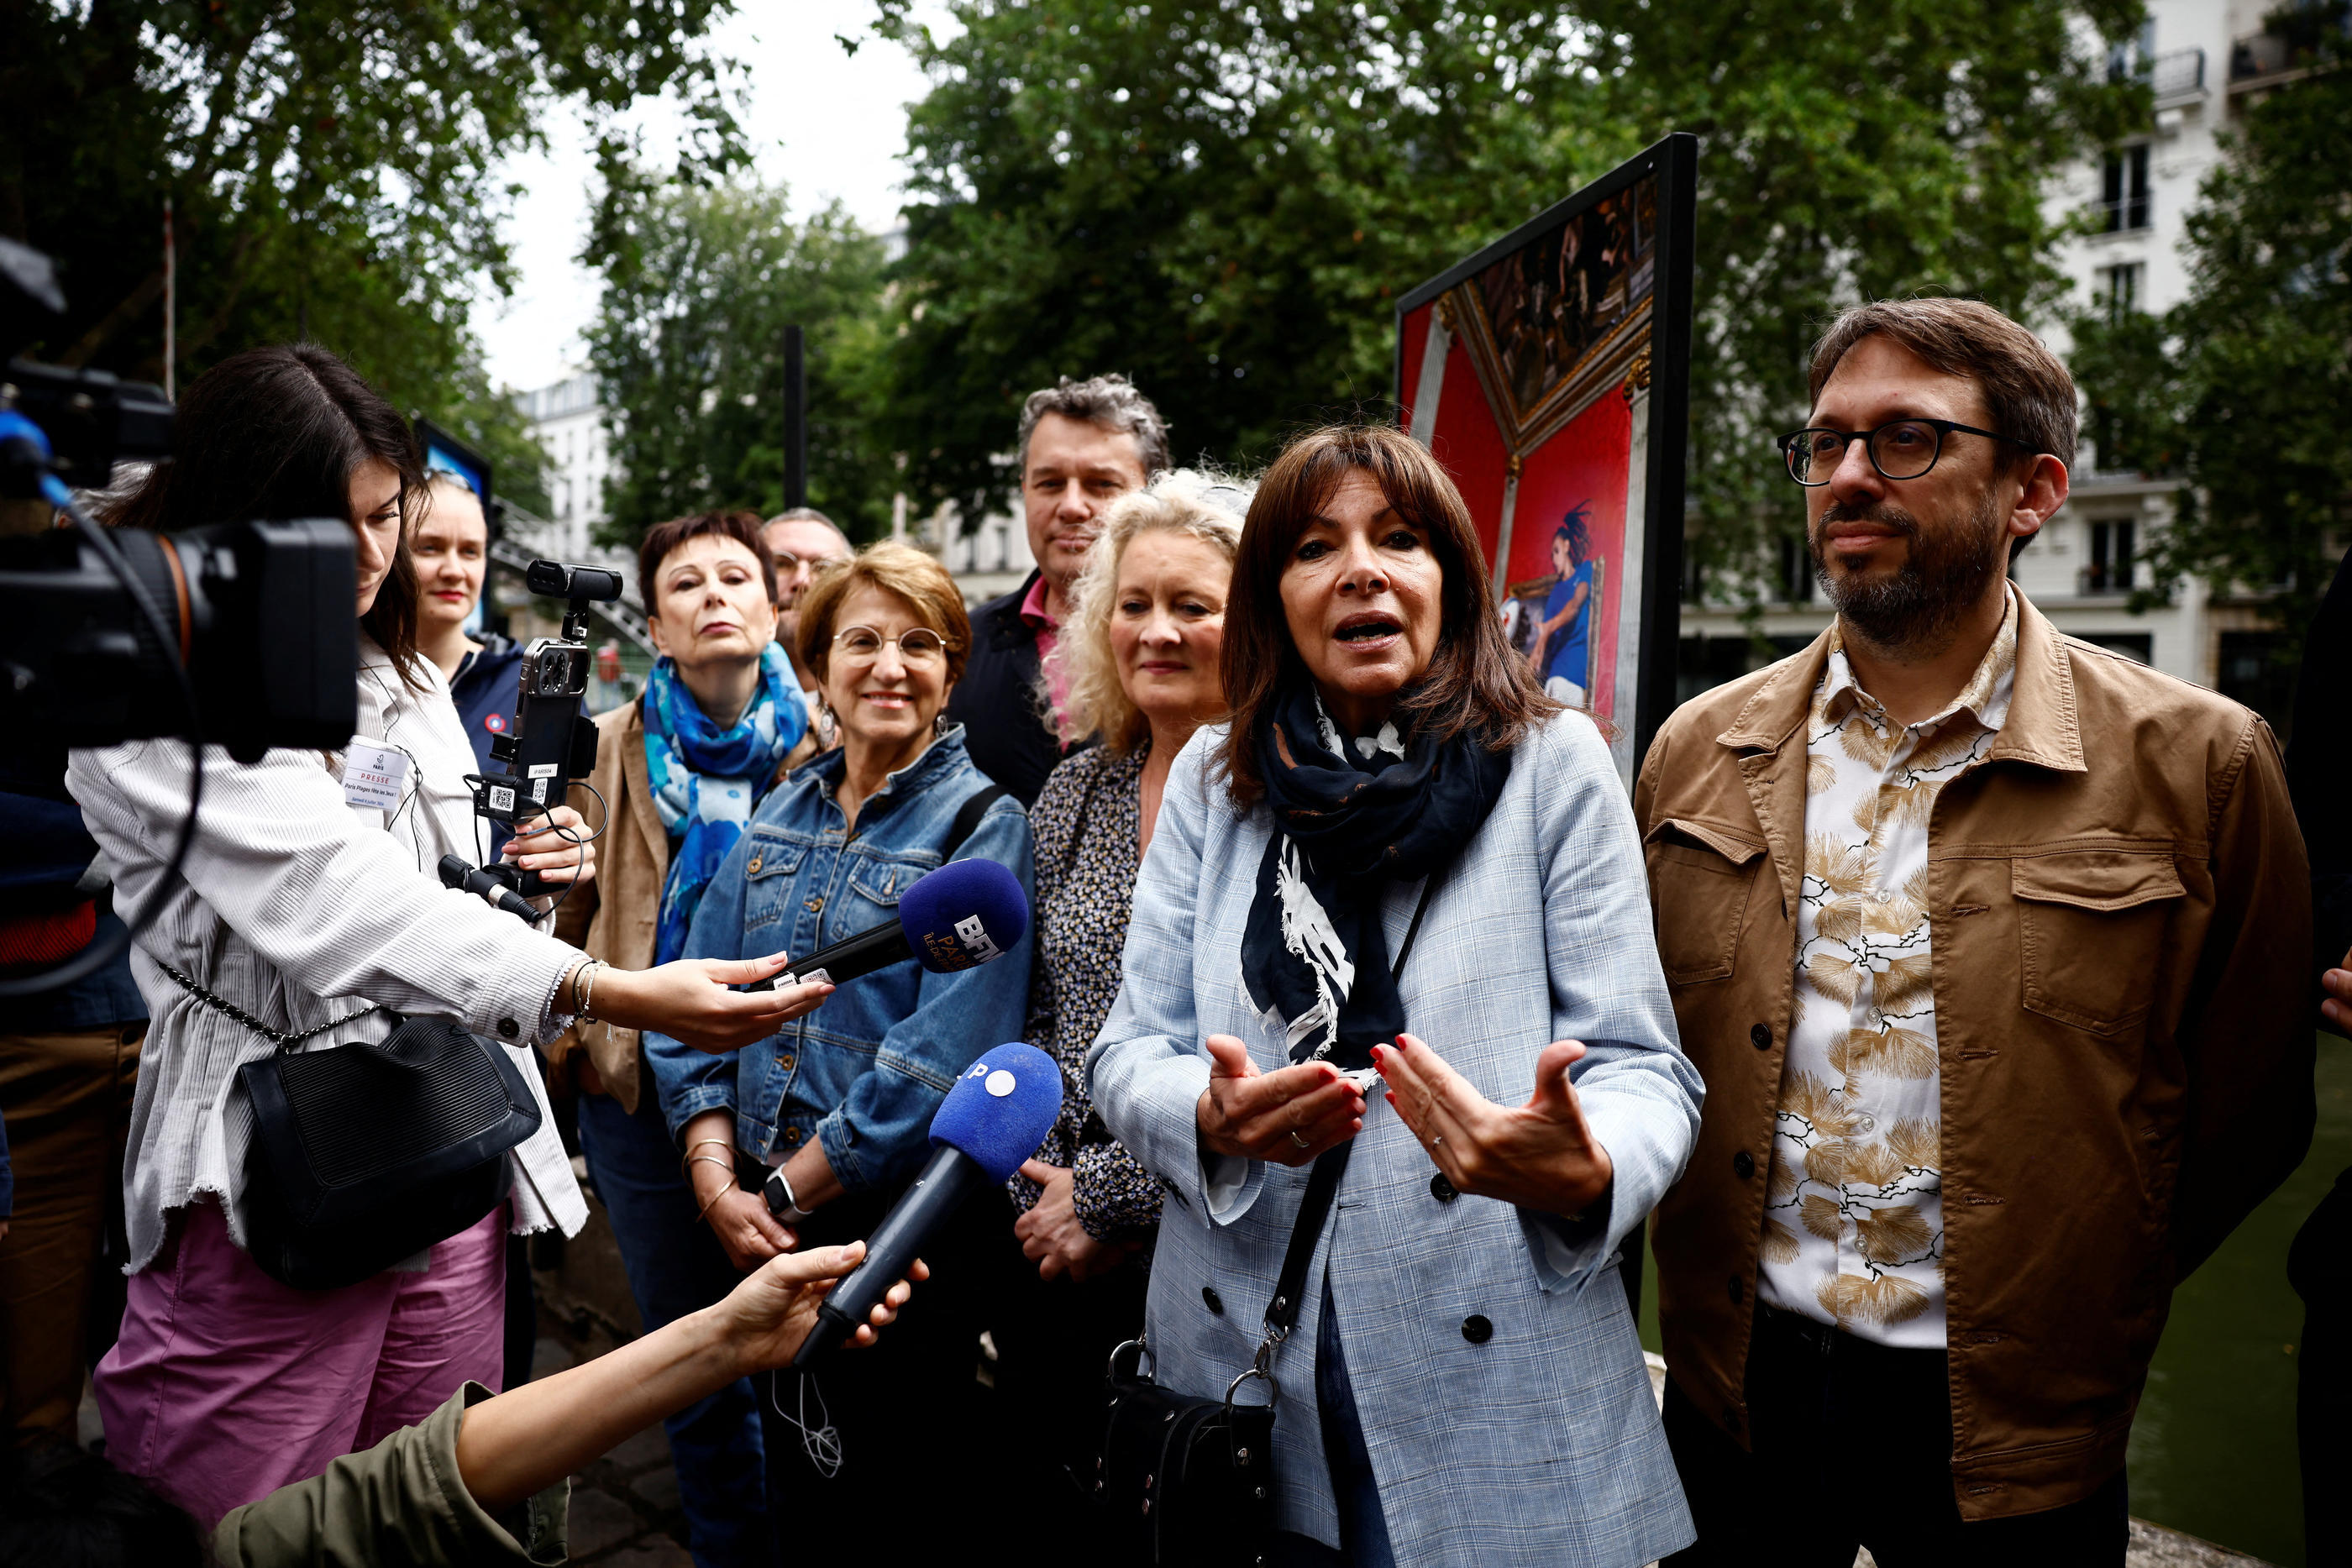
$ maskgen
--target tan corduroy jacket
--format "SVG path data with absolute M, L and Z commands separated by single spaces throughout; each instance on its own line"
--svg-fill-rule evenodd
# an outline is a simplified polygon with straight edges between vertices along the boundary
M 564 902 L 557 913 L 555 936 L 617 968 L 644 969 L 654 963 L 659 904 L 669 858 L 667 833 L 650 793 L 641 697 L 596 716 L 599 741 L 596 765 L 588 780 L 596 794 L 574 782 L 568 801 L 591 825 L 606 824 L 596 843 L 596 873 L 590 883 Z M 546 1049 L 550 1070 L 559 1082 L 579 1071 L 573 1054 L 583 1051 L 601 1082 L 581 1084 L 610 1094 L 634 1114 L 640 1097 L 638 1030 L 601 1022 L 573 1026 Z M 786 758 L 785 772 L 818 751 L 812 734 Z
M 1927 872 L 1940 1085 L 1948 1335 L 1956 1502 L 1969 1520 L 2036 1512 L 2084 1497 L 2123 1464 L 2130 1421 L 2176 1286 L 2300 1162 L 2314 1127 L 2314 1038 L 2306 860 L 2273 735 L 2247 708 L 2055 631 L 2021 595 L 2015 699 L 1984 762 L 1944 786 L 1932 810 Z M 1662 956 L 1686 1050 L 1706 1082 L 1702 1126 L 1691 1163 L 1654 1218 L 1668 1369 L 1696 1406 L 1744 1444 L 1748 1417 L 1743 1391 L 1779 1090 L 1793 1000 L 1795 911 L 1803 876 L 1809 702 L 1827 662 L 1827 633 L 1802 653 L 1694 700 L 1670 717 L 1652 747 L 1635 790 Z
M 573 783 L 568 801 L 590 824 L 605 823 L 596 845 L 596 874 L 590 883 L 565 900 L 556 915 L 557 936 L 617 968 L 643 969 L 653 964 L 658 906 L 669 860 L 667 834 L 651 796 L 640 698 L 597 716 L 598 753 L 589 781 L 596 794 Z M 598 1086 L 633 1114 L 639 1100 L 638 1030 L 600 1022 L 574 1025 L 547 1049 L 551 1072 L 578 1074 L 574 1053 L 583 1051 L 601 1082 Z

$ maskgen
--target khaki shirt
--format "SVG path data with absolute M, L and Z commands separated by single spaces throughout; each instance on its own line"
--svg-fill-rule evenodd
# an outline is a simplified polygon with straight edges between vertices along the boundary
M 1944 785 L 1931 808 L 1926 883 L 1939 1082 L 1946 1305 L 1957 1505 L 1970 1521 L 2047 1510 L 2085 1496 L 2123 1464 L 2130 1423 L 2175 1286 L 2301 1161 L 2314 1124 L 2314 1022 L 2306 862 L 2272 732 L 2243 706 L 2059 633 L 2020 595 L 2014 700 L 1980 765 Z M 1707 1085 L 1699 1139 L 1686 1173 L 1656 1210 L 1654 1238 L 1668 1369 L 1699 1409 L 1746 1442 L 1745 1372 L 1793 994 L 1795 917 L 1802 885 L 1808 762 L 1804 720 L 1828 660 L 1827 632 L 1806 651 L 1688 703 L 1660 729 L 1635 789 L 1663 962 L 1685 1048 Z
M 370 1449 L 334 1459 L 321 1475 L 289 1485 L 226 1514 L 211 1545 L 217 1568 L 466 1568 L 472 1565 L 511 1564 L 516 1568 L 544 1568 L 567 1563 L 569 1480 L 561 1481 L 499 1517 L 491 1515 L 467 1491 L 456 1457 L 465 1409 L 493 1396 L 489 1389 L 470 1380 L 422 1423 L 401 1428 Z

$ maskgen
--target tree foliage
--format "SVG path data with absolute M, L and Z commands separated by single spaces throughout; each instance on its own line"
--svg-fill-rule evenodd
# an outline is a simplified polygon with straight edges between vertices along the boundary
M 1057 377 L 1121 370 L 1144 388 L 1170 420 L 1179 458 L 1262 459 L 1297 424 L 1384 404 L 1391 392 L 1393 297 L 1622 158 L 1640 139 L 1600 105 L 1572 117 L 1533 113 L 1575 69 L 1586 30 L 1546 6 L 1498 5 L 1489 16 L 1441 0 L 1391 0 L 1370 14 L 1336 4 L 961 0 L 951 7 L 961 32 L 942 41 L 888 2 L 880 25 L 909 47 L 933 84 L 912 111 L 905 335 L 897 345 L 892 415 L 917 489 L 958 498 L 971 513 L 1003 496 L 1006 478 L 992 460 L 1009 447 L 1021 399 Z
M 163 204 L 173 200 L 178 258 L 178 376 L 183 382 L 229 352 L 306 335 L 336 350 L 394 399 L 527 460 L 519 420 L 491 396 L 465 323 L 479 278 L 509 287 L 509 258 L 498 231 L 511 196 L 496 173 L 501 157 L 538 141 L 541 118 L 558 99 L 574 99 L 605 120 L 644 94 L 674 93 L 689 108 L 688 156 L 722 162 L 740 142 L 726 99 L 727 68 L 696 42 L 731 0 L 347 0 L 331 5 L 299 0 L 101 0 L 88 5 L 28 1 L 0 7 L 0 99 L 12 111 L 0 148 L 0 232 L 55 256 L 72 311 L 59 329 L 31 348 L 39 357 L 162 381 Z
M 1806 366 L 1811 343 L 1839 308 L 1864 299 L 1937 292 L 1980 298 L 2029 322 L 2051 323 L 2066 288 L 2052 251 L 2078 219 L 2044 205 L 2050 172 L 2145 124 L 2150 104 L 2144 86 L 2112 81 L 2084 37 L 2124 38 L 2138 25 L 2139 0 L 2020 5 L 2002 0 L 1885 0 L 1860 11 L 1796 0 L 1655 5 L 1638 0 L 1586 0 L 1584 8 L 1613 40 L 1604 75 L 1620 112 L 1645 125 L 1701 135 L 1689 491 L 1701 560 L 1737 570 L 1746 593 L 1769 578 L 1778 538 L 1802 527 L 1802 503 L 1773 454 L 1771 435 L 1801 423 L 1809 409 Z
M 1883 0 L 1863 16 L 1811 0 L 1581 0 L 1572 9 L 1507 0 L 1471 8 L 1429 0 L 1358 6 L 1320 0 L 953 0 L 953 37 L 919 26 L 904 0 L 880 0 L 882 31 L 907 42 L 934 85 L 912 113 L 905 334 L 897 346 L 892 419 L 916 487 L 974 503 L 1003 494 L 999 467 L 1021 395 L 1059 374 L 1125 370 L 1171 414 L 1178 452 L 1254 461 L 1299 423 L 1384 402 L 1392 388 L 1393 298 L 1672 130 L 1702 136 L 1692 465 L 1694 518 L 1707 557 L 1748 565 L 1800 512 L 1768 442 L 1804 413 L 1804 352 L 1829 313 L 1852 299 L 1927 289 L 1972 294 L 2031 314 L 2057 298 L 2042 183 L 2053 166 L 2118 135 L 2147 107 L 2144 88 L 2106 82 L 2084 37 L 2123 35 L 2138 18 L 2137 0 L 2021 7 L 2002 0 Z
M 2343 128 L 2352 123 L 2352 68 L 2339 6 L 2284 12 L 2271 23 L 2295 48 L 2311 74 L 2251 101 L 2186 220 L 2190 292 L 2164 315 L 2091 316 L 2076 323 L 2075 367 L 2090 401 L 2100 465 L 2180 477 L 2174 520 L 2147 552 L 2153 583 L 2139 595 L 2143 606 L 2168 599 L 2187 574 L 2205 578 L 2221 592 L 2252 589 L 2284 635 L 2273 653 L 2283 671 L 2299 662 L 2301 639 L 2352 528 L 2352 172 L 2342 156 Z
M 651 523 L 696 510 L 751 505 L 771 514 L 782 507 L 783 327 L 803 326 L 809 396 L 809 501 L 862 538 L 887 528 L 896 471 L 874 438 L 871 412 L 883 343 L 883 243 L 859 230 L 837 203 L 795 225 L 783 189 L 749 182 L 707 185 L 623 171 L 602 203 L 588 254 L 606 281 L 589 345 L 608 411 L 615 474 L 604 531 L 610 543 L 633 543 Z

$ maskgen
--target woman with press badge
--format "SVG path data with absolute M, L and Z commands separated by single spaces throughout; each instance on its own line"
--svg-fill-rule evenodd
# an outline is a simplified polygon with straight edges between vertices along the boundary
M 467 774 L 476 765 L 439 670 L 415 653 L 418 583 L 404 531 L 424 480 L 410 429 L 374 391 L 324 349 L 303 344 L 255 350 L 227 360 L 192 385 L 179 413 L 175 458 L 154 468 L 108 520 L 164 529 L 228 518 L 348 517 L 356 538 L 360 730 L 340 756 L 278 749 L 247 766 L 211 753 L 191 846 L 176 878 L 165 874 L 189 805 L 185 744 L 152 740 L 73 753 L 68 785 L 109 861 L 124 914 L 163 901 L 136 945 L 132 967 L 152 1014 L 124 1170 L 131 1278 L 121 1336 L 95 1379 L 110 1458 L 210 1526 L 229 1511 L 427 1416 L 467 1380 L 499 1384 L 505 1230 L 579 1229 L 586 1214 L 528 1052 L 581 1016 L 607 1017 L 715 1051 L 740 1047 L 821 1002 L 829 987 L 733 991 L 781 970 L 781 959 L 677 963 L 642 972 L 611 969 L 436 877 L 441 855 L 478 858 Z M 551 882 L 585 881 L 593 861 L 577 816 L 564 811 L 517 835 L 507 855 Z

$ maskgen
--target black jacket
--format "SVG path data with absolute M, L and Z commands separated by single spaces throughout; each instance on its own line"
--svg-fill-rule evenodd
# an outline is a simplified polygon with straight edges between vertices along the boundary
M 1046 779 L 1065 753 L 1040 714 L 1034 694 L 1041 664 L 1034 632 L 1020 615 L 1020 606 L 1040 575 L 1034 570 L 1019 587 L 978 607 L 971 615 L 973 646 L 946 709 L 949 719 L 967 726 L 966 747 L 976 768 L 1025 806 L 1033 805 Z
M 520 699 L 518 673 L 525 650 L 502 633 L 486 632 L 480 651 L 467 654 L 450 683 L 453 702 L 481 768 L 490 767 L 489 744 L 509 728 Z

